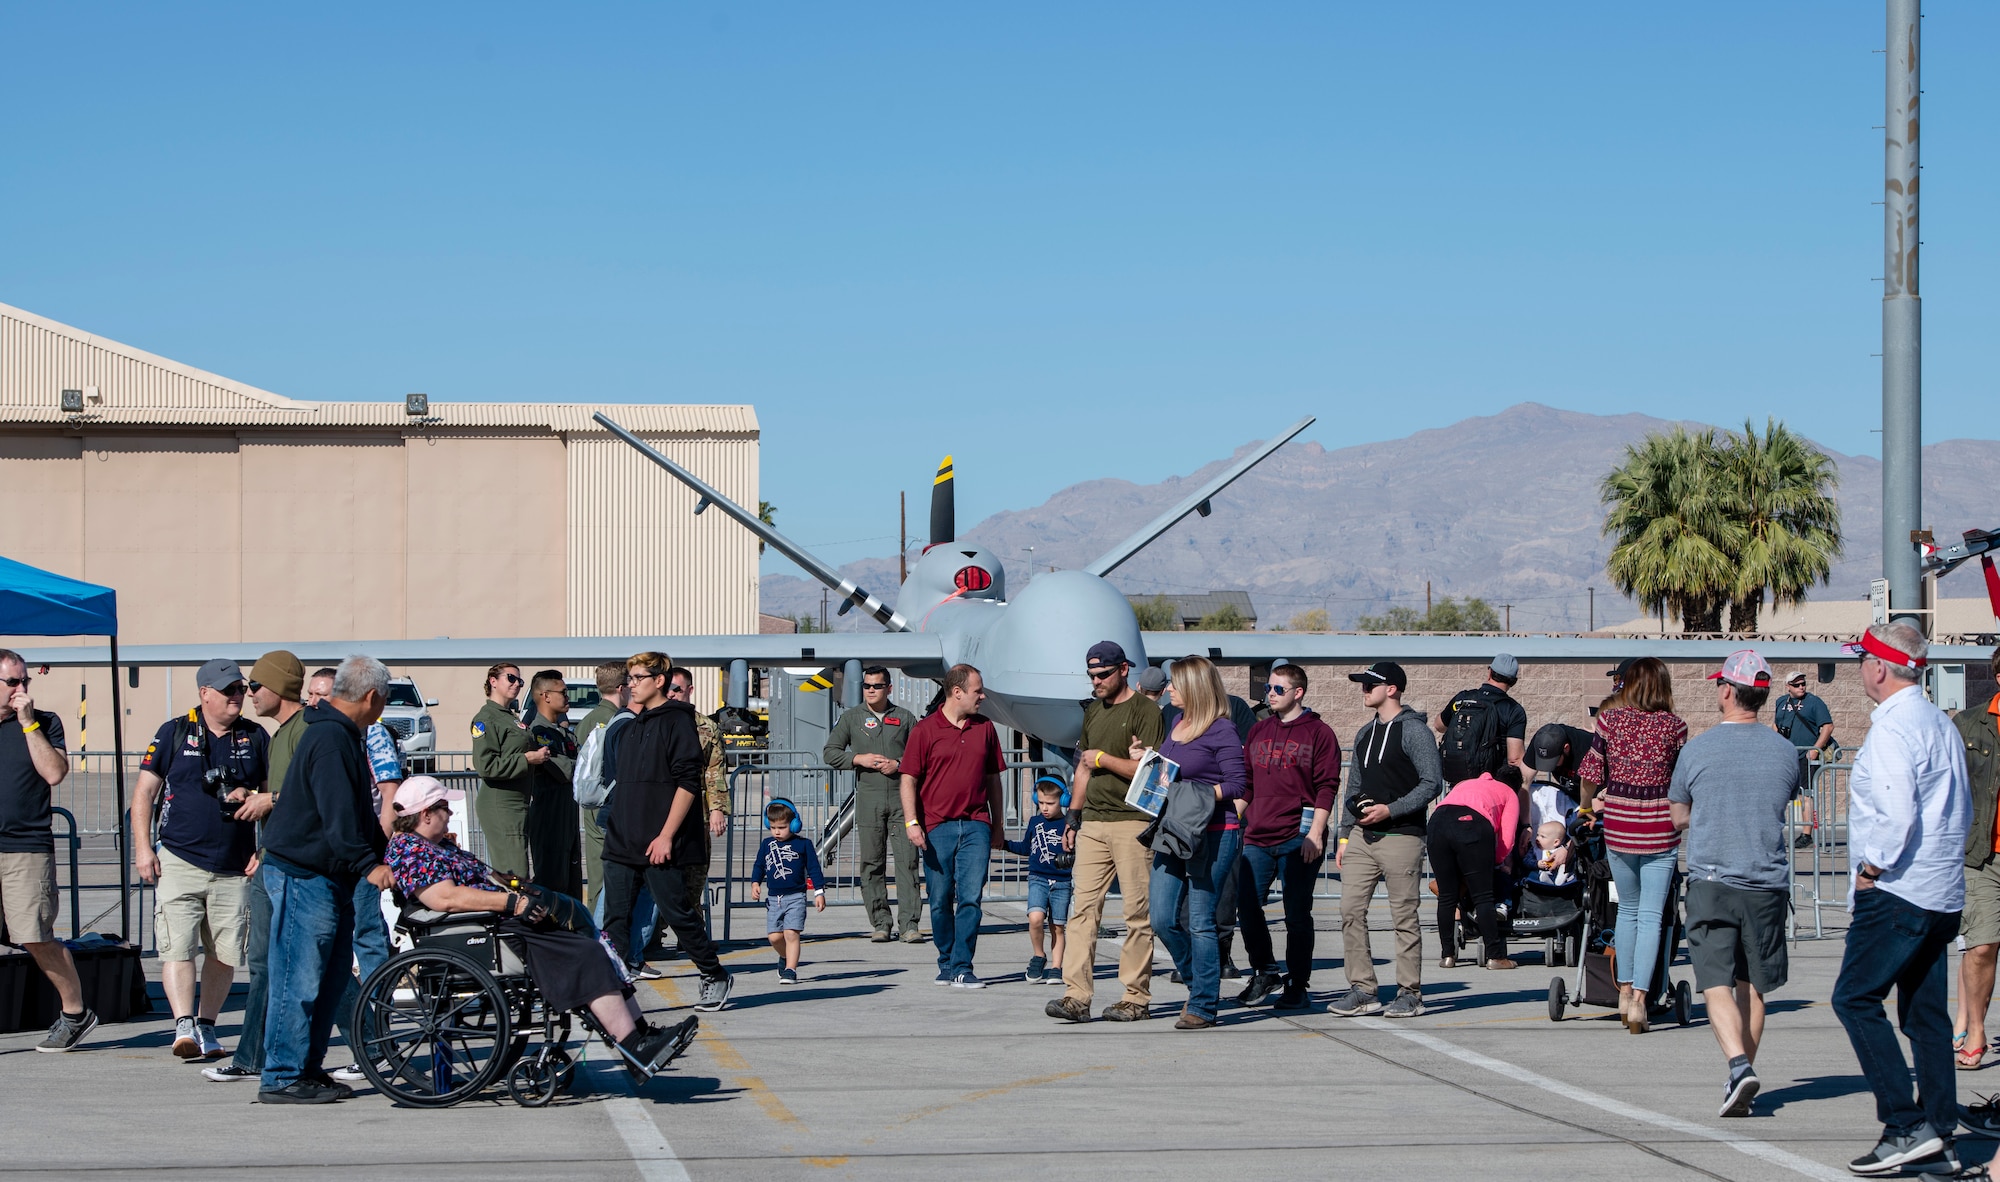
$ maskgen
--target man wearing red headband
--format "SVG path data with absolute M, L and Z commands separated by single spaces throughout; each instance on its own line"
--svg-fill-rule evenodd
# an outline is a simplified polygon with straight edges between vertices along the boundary
M 1971 809 L 1964 745 L 1949 718 L 1926 698 L 1917 683 L 1926 662 L 1927 642 L 1917 629 L 1900 621 L 1871 627 L 1855 647 L 1864 693 L 1877 704 L 1850 779 L 1849 847 L 1853 870 L 1847 947 L 1831 1001 L 1876 1099 L 1883 1135 L 1874 1150 L 1849 1164 L 1860 1175 L 1957 1170 L 1952 1138 L 1959 1122 L 1947 997 L 1947 954 L 1958 931 L 1965 898 L 1963 860 Z M 1891 987 L 1898 990 L 1901 1026 L 1911 1045 L 1918 1089 L 1913 1097 L 1909 1070 L 1883 1006 Z

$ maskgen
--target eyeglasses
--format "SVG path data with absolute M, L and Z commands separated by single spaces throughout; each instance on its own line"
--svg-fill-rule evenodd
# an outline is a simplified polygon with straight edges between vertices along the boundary
M 0 678 L 0 684 L 3 684 L 10 688 L 20 688 L 30 683 L 31 679 L 28 675 L 16 678 Z
M 264 688 L 262 684 L 256 681 L 252 680 L 246 683 L 247 687 L 250 692 L 256 692 L 260 691 Z
M 214 691 L 225 697 L 240 697 L 245 693 L 246 687 L 244 682 L 236 682 Z
M 670 685 L 666 692 L 671 695 L 684 695 L 691 692 L 691 687 L 682 685 Z
M 886 691 L 891 688 L 890 683 L 869 683 L 863 682 L 861 688 L 865 690 Z
M 512 673 L 504 674 L 502 679 L 506 683 L 512 685 L 518 685 L 523 684 L 523 680 L 518 674 Z
M 640 670 L 628 674 L 628 681 L 635 680 L 664 679 L 666 675 L 663 671 L 650 671 Z
M 567 691 L 565 687 L 559 686 L 546 688 L 540 693 L 544 696 L 550 695 L 567 696 Z
M 1102 670 L 1093 670 L 1087 671 L 1089 678 L 1093 681 L 1100 681 L 1105 680 L 1117 675 L 1121 672 L 1119 668 L 1114 668 Z
M 1267 685 L 1265 696 L 1283 696 L 1294 692 L 1294 687 L 1287 686 L 1273 683 Z

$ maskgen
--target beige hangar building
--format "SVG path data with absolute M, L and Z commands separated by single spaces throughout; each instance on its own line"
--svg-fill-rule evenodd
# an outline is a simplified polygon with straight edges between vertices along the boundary
M 424 414 L 400 401 L 307 402 L 269 393 L 0 303 L 0 484 L 10 511 L 0 514 L 0 555 L 117 589 L 122 644 L 510 637 L 757 633 L 757 540 L 720 513 L 693 516 L 693 495 L 590 420 L 598 408 L 744 505 L 757 502 L 759 430 L 753 407 L 733 405 L 430 402 Z M 413 670 L 434 708 L 440 750 L 464 750 L 484 668 Z M 146 670 L 126 696 L 126 745 L 139 748 L 170 711 L 193 703 L 192 670 Z M 90 746 L 108 748 L 109 674 L 59 669 L 35 680 L 36 699 L 75 727 L 81 691 L 99 711 Z M 0 640 L 28 655 L 47 639 Z M 697 693 L 713 698 L 713 679 L 702 677 Z

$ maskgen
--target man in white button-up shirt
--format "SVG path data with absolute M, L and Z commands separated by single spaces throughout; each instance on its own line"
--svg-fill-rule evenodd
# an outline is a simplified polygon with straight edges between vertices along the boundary
M 1891 1174 L 1903 1169 L 1938 1170 L 1957 1167 L 1951 1140 L 1959 1121 L 1947 1000 L 1947 953 L 1958 930 L 1964 900 L 1963 847 L 1970 816 L 1970 791 L 1962 742 L 1948 717 L 1925 698 L 1917 682 L 1926 663 L 1927 644 L 1917 628 L 1896 621 L 1870 628 L 1856 647 L 1864 691 L 1877 705 L 1850 780 L 1849 846 L 1853 872 L 1846 950 L 1831 1002 L 1873 1091 L 1884 1132 L 1876 1149 L 1849 1164 L 1857 1175 Z M 1883 1008 L 1890 988 L 1898 990 L 1902 1029 L 1911 1044 L 1918 1084 L 1913 1097 L 1908 1066 Z

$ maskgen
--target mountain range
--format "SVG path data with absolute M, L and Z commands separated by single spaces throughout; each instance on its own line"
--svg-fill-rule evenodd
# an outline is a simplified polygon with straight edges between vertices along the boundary
M 1676 422 L 1640 414 L 1597 415 L 1526 404 L 1393 440 L 1329 450 L 1312 441 L 1284 447 L 1214 499 L 1211 517 L 1187 517 L 1109 577 L 1131 596 L 1245 589 L 1258 609 L 1259 627 L 1282 626 L 1299 612 L 1322 607 L 1337 629 L 1398 604 L 1423 610 L 1427 596 L 1477 597 L 1510 609 L 1512 627 L 1525 631 L 1580 631 L 1593 622 L 1606 627 L 1639 614 L 1607 581 L 1599 483 L 1631 444 Z M 1037 571 L 1081 567 L 1228 464 L 1219 460 L 1195 473 L 1146 486 L 1111 477 L 1071 485 L 1035 507 L 993 514 L 963 534 L 1002 557 L 1010 589 L 1030 574 L 1027 546 Z M 2000 440 L 1948 440 L 1923 448 L 1924 521 L 1943 540 L 1967 528 L 2000 526 Z M 1837 463 L 1846 551 L 1814 598 L 1860 598 L 1881 568 L 1881 462 L 1824 449 Z M 760 581 L 764 612 L 818 618 L 822 589 L 807 579 L 772 573 Z M 896 558 L 891 555 L 847 564 L 841 572 L 879 593 L 896 587 Z M 1943 594 L 1978 595 L 1975 573 L 1952 576 Z M 853 612 L 836 629 L 876 628 Z

